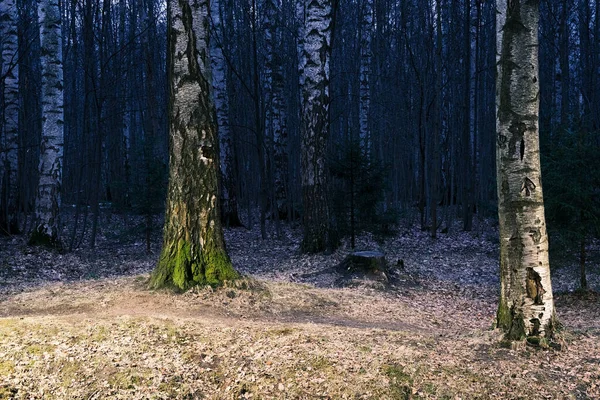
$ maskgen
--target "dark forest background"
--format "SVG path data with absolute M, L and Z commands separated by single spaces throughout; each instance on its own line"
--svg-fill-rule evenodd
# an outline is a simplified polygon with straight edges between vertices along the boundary
M 329 193 L 340 238 L 364 231 L 389 234 L 398 221 L 415 222 L 435 236 L 451 229 L 473 230 L 477 222 L 496 218 L 495 147 L 495 2 L 475 0 L 336 0 L 332 43 L 329 167 L 333 178 Z M 146 215 L 146 235 L 159 234 L 160 224 L 153 225 L 152 216 L 162 212 L 167 181 L 168 149 L 166 51 L 166 6 L 163 0 L 62 0 L 65 109 L 63 209 L 72 210 L 74 218 L 67 219 L 66 247 L 95 246 L 101 210 Z M 302 212 L 300 178 L 300 95 L 298 61 L 298 22 L 294 0 L 221 0 L 212 15 L 212 49 L 223 54 L 215 62 L 225 75 L 215 83 L 215 95 L 222 99 L 219 110 L 224 191 L 227 195 L 224 220 L 227 225 L 260 226 L 263 237 L 280 236 L 282 222 L 298 223 Z M 541 1 L 539 62 L 541 91 L 540 130 L 547 216 L 554 249 L 570 249 L 585 263 L 587 243 L 598 234 L 600 204 L 600 31 L 600 0 Z M 28 230 L 35 199 L 41 130 L 39 41 L 36 4 L 32 1 L 19 1 L 19 64 L 20 73 L 19 200 L 24 229 Z

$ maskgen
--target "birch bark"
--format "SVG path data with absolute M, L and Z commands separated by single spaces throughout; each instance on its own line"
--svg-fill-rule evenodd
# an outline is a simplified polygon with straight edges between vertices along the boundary
M 370 84 L 371 76 L 372 52 L 373 16 L 373 4 L 372 0 L 363 0 L 364 2 L 362 13 L 360 32 L 361 32 L 360 43 L 360 54 L 359 111 L 360 141 L 361 149 L 367 158 L 371 155 L 371 139 L 369 121 L 371 94 L 371 88 Z
M 183 290 L 198 284 L 218 284 L 237 277 L 226 250 L 220 217 L 219 186 L 220 157 L 215 108 L 210 96 L 212 82 L 209 52 L 209 0 L 168 0 L 168 27 L 169 49 L 168 55 L 170 84 L 169 119 L 170 139 L 170 172 L 163 247 L 159 262 L 151 277 L 151 287 L 155 288 L 167 286 Z
M 287 103 L 285 89 L 285 79 L 282 56 L 276 52 L 274 56 L 275 60 L 274 65 L 272 88 L 273 92 L 272 102 L 273 106 L 273 136 L 274 192 L 276 209 L 274 211 L 278 213 L 286 211 L 288 199 L 288 180 L 289 168 L 288 150 L 287 116 L 286 109 Z M 277 42 L 281 43 L 283 40 L 282 30 L 277 28 L 276 33 Z
M 498 61 L 496 102 L 497 108 L 497 166 L 500 232 L 500 259 L 501 293 L 496 325 L 506 333 L 507 340 L 551 338 L 556 324 L 548 255 L 548 237 L 546 231 L 540 164 L 538 124 L 539 116 L 538 41 L 539 0 L 497 0 L 497 37 Z
M 64 124 L 64 101 L 61 14 L 59 6 L 59 0 L 43 0 L 38 2 L 38 14 L 40 29 L 42 81 L 42 135 L 40 147 L 39 180 L 36 201 L 36 220 L 33 233 L 30 242 L 34 244 L 42 244 L 60 247 L 60 221 L 59 216 L 61 197 Z
M 331 44 L 332 6 L 331 0 L 305 0 L 305 18 L 302 55 L 302 75 L 301 82 L 302 88 L 301 157 L 302 177 L 304 237 L 301 246 L 303 251 L 313 253 L 325 250 L 329 244 L 329 214 L 327 198 L 327 176 L 325 159 L 329 129 L 329 87 Z
M 222 217 L 224 223 L 228 226 L 238 226 L 242 224 L 239 219 L 233 169 L 234 165 L 233 148 L 231 132 L 229 124 L 229 103 L 227 97 L 227 67 L 223 49 L 225 39 L 221 19 L 221 0 L 212 0 L 211 4 L 212 32 L 210 42 L 210 49 L 211 55 L 213 95 L 217 119 L 220 147 L 220 156 Z
M 287 140 L 285 114 L 284 108 L 285 104 L 284 81 L 282 59 L 280 54 L 282 39 L 280 21 L 277 16 L 282 12 L 277 0 L 266 0 L 264 21 L 266 56 L 264 72 L 265 114 L 265 128 L 269 150 L 268 154 L 269 178 L 271 182 L 271 199 L 272 207 L 271 214 L 276 223 L 277 234 L 279 235 L 279 213 L 285 209 L 285 201 L 286 193 L 285 182 L 287 174 L 287 157 L 286 152 Z
M 17 175 L 18 159 L 19 81 L 18 54 L 18 12 L 16 0 L 3 0 L 0 4 L 0 49 L 1 53 L 0 86 L 2 94 L 0 133 L 0 232 L 15 233 L 19 231 L 18 216 L 18 179 Z

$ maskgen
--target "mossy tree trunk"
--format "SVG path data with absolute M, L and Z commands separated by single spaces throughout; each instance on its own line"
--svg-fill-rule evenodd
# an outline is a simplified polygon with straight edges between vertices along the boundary
M 40 244 L 60 247 L 60 195 L 62 180 L 62 168 L 64 137 L 64 92 L 62 46 L 61 13 L 58 0 L 43 0 L 38 2 L 38 11 L 40 31 L 42 78 L 42 137 L 40 147 L 39 179 L 35 210 L 36 218 L 34 230 L 30 239 L 30 244 Z
M 170 128 L 170 171 L 163 248 L 159 262 L 151 277 L 151 288 L 172 287 L 183 290 L 198 284 L 219 284 L 226 280 L 235 279 L 238 275 L 234 269 L 226 251 L 220 217 L 219 192 L 219 147 L 215 109 L 210 97 L 212 80 L 210 70 L 209 45 L 209 1 L 168 0 L 168 19 L 170 102 L 169 106 Z
M 497 165 L 500 231 L 500 251 L 501 295 L 496 324 L 506 333 L 507 340 L 516 340 L 552 337 L 556 322 L 551 283 L 548 253 L 548 240 L 545 221 L 540 165 L 538 123 L 539 103 L 538 44 L 539 0 L 498 0 L 497 27 L 498 64 L 497 79 Z
M 332 10 L 331 0 L 304 0 L 304 25 L 300 32 L 305 36 L 301 40 L 302 49 L 301 66 L 301 88 L 302 92 L 301 153 L 304 235 L 301 247 L 304 252 L 313 253 L 324 251 L 329 244 L 330 225 L 327 190 L 326 151 L 329 132 L 329 89 L 331 46 Z

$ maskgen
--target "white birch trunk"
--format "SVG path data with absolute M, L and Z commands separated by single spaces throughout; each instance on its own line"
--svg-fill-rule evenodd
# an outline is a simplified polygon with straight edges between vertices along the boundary
M 18 17 L 17 0 L 1 0 L 0 5 L 0 19 L 1 23 L 0 34 L 1 66 L 0 77 L 3 81 L 0 86 L 3 90 L 3 102 L 1 106 L 0 137 L 0 213 L 0 229 L 5 230 L 9 233 L 19 232 L 18 219 L 18 179 L 17 175 L 18 159 L 19 79 L 18 56 L 18 31 L 17 27 Z
M 499 200 L 501 295 L 497 318 L 498 326 L 504 330 L 509 340 L 551 338 L 556 325 L 548 255 L 548 237 L 546 231 L 540 165 L 538 123 L 539 103 L 538 44 L 539 0 L 498 0 L 497 31 L 498 70 L 497 75 L 497 175 Z
M 361 32 L 360 43 L 360 48 L 361 56 L 360 60 L 359 113 L 360 139 L 360 145 L 362 150 L 367 158 L 371 155 L 371 139 L 369 122 L 370 104 L 370 86 L 372 55 L 373 13 L 373 0 L 363 0 L 363 5 L 360 32 Z
M 302 65 L 303 78 L 302 87 L 301 157 L 302 175 L 304 237 L 302 245 L 303 250 L 307 252 L 319 252 L 325 250 L 329 243 L 329 214 L 327 200 L 326 148 L 329 130 L 329 89 L 331 44 L 332 10 L 331 0 L 305 0 L 305 16 Z
M 62 179 L 63 138 L 64 130 L 63 77 L 61 13 L 59 7 L 59 0 L 43 0 L 38 2 L 38 14 L 40 29 L 42 80 L 42 136 L 40 148 L 39 179 L 38 190 L 36 200 L 36 221 L 31 242 L 60 246 L 60 229 L 59 212 L 61 199 L 60 194 Z

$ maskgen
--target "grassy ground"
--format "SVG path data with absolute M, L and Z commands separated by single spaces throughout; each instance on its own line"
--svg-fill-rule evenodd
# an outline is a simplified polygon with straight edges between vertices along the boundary
M 529 348 L 512 349 L 502 346 L 498 333 L 490 330 L 494 306 L 443 290 L 431 291 L 420 288 L 385 291 L 364 287 L 340 289 L 321 289 L 299 284 L 251 281 L 251 290 L 235 288 L 201 289 L 177 296 L 164 292 L 147 292 L 144 276 L 125 278 L 52 285 L 3 297 L 0 322 L 0 398 L 35 399 L 172 399 L 408 399 L 412 398 L 459 399 L 481 398 L 516 399 L 600 398 L 600 350 L 597 307 L 600 301 L 596 297 L 585 299 L 573 295 L 557 300 L 565 325 L 570 326 L 563 351 Z
M 103 219 L 96 250 L 85 246 L 64 255 L 26 245 L 26 238 L 0 238 L 0 399 L 443 399 L 600 399 L 600 297 L 592 292 L 584 295 L 571 291 L 577 281 L 576 269 L 566 265 L 552 270 L 558 316 L 565 327 L 561 351 L 524 346 L 512 348 L 503 345 L 499 333 L 491 330 L 498 299 L 498 259 L 496 237 L 492 226 L 483 225 L 469 234 L 456 229 L 434 241 L 417 228 L 402 228 L 397 236 L 378 242 L 367 236 L 358 238 L 359 249 L 380 249 L 394 266 L 401 259 L 405 267 L 391 287 L 371 282 L 351 282 L 350 287 L 340 287 L 333 269 L 351 250 L 345 245 L 332 255 L 302 255 L 297 252 L 301 231 L 286 227 L 281 238 L 261 239 L 259 232 L 236 229 L 226 231 L 227 245 L 236 269 L 249 276 L 249 290 L 238 286 L 218 289 L 200 288 L 180 295 L 146 290 L 149 273 L 155 265 L 160 243 L 159 233 L 152 236 L 153 255 L 145 253 L 145 244 L 129 226 L 141 224 L 133 217 L 114 217 Z M 589 264 L 591 287 L 600 288 L 600 271 L 596 262 Z

